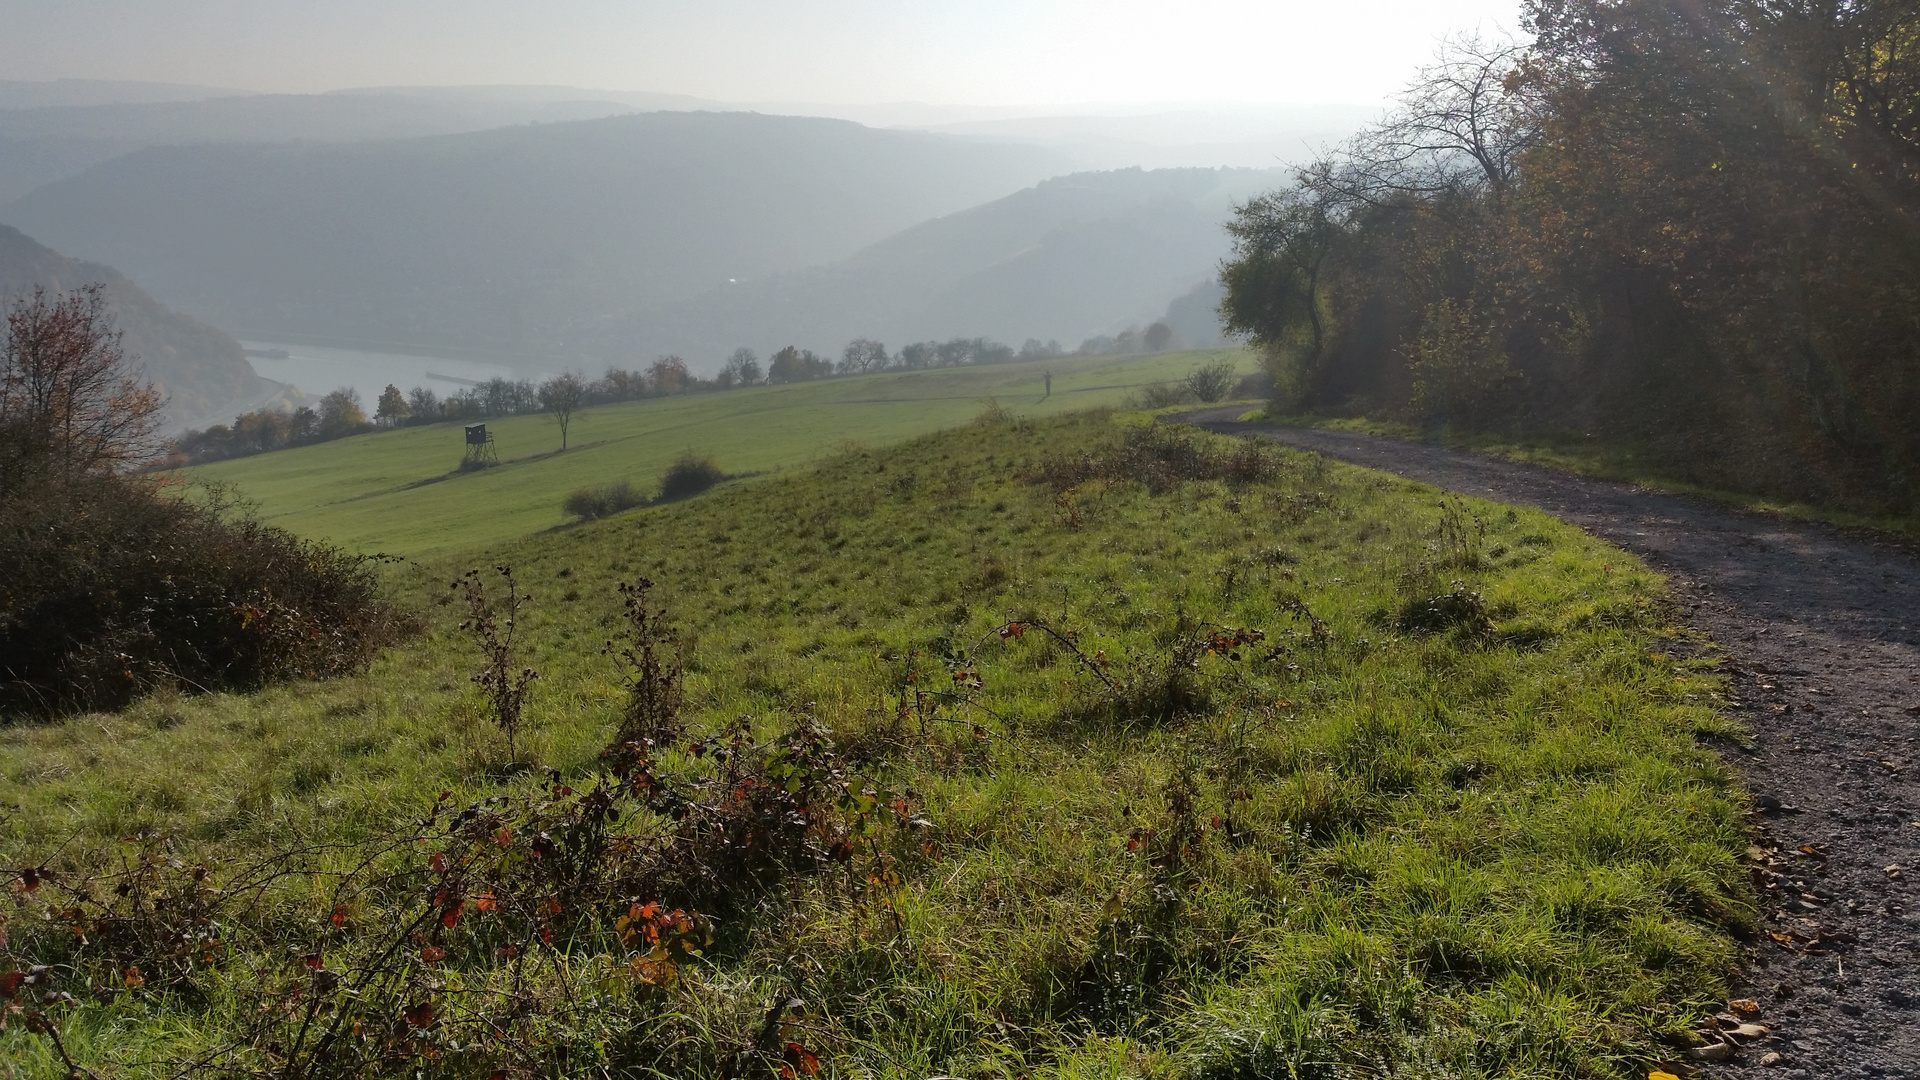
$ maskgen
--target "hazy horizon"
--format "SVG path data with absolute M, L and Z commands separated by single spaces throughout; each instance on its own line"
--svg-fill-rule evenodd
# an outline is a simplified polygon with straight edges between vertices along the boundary
M 573 0 L 532 9 L 498 0 L 437 0 L 401 5 L 345 0 L 321 8 L 288 0 L 0 0 L 9 32 L 0 43 L 0 80 L 94 79 L 172 83 L 256 93 L 314 93 L 355 89 L 463 86 L 558 86 L 701 98 L 722 103 L 794 108 L 914 106 L 955 111 L 946 122 L 1110 110 L 1382 104 L 1403 86 L 1445 35 L 1516 28 L 1515 0 L 1382 0 L 1332 9 L 1309 3 L 1200 0 L 1179 7 L 1142 0 L 972 0 L 904 6 L 873 0 L 808 0 L 802 3 Z

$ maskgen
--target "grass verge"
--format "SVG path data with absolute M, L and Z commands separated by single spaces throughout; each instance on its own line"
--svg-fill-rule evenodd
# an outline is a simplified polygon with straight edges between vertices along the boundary
M 328 1051 L 422 1075 L 1240 1076 L 1635 1076 L 1723 1000 L 1737 935 L 1752 923 L 1739 785 L 1701 740 L 1729 734 L 1710 663 L 1676 660 L 1660 580 L 1627 555 L 1543 515 L 1474 501 L 1304 454 L 1093 415 L 1030 421 L 1000 418 L 511 545 L 522 607 L 512 665 L 536 667 L 512 754 L 469 678 L 480 660 L 446 583 L 466 564 L 451 558 L 397 582 L 432 627 L 355 678 L 244 695 L 154 696 L 123 713 L 0 731 L 0 781 L 8 792 L 0 865 L 35 868 L 41 888 L 8 898 L 12 956 L 46 955 L 75 1002 L 49 1013 L 79 1064 L 113 1075 L 286 1068 L 304 1014 L 354 1033 Z M 150 861 L 171 898 L 203 894 L 221 946 L 164 962 L 79 945 L 47 897 L 91 872 Z M 615 586 L 645 576 L 678 636 L 654 642 L 684 665 L 684 731 L 613 760 L 601 753 L 631 716 L 635 681 L 602 646 L 635 620 Z M 0 1060 L 21 1077 L 56 1061 L 46 1039 L 15 1024 L 0 1033 Z M 573 886 L 545 876 L 579 835 L 601 844 Z M 623 791 L 587 833 L 588 801 Z
M 1404 423 L 1363 418 L 1329 417 L 1310 414 L 1271 415 L 1267 410 L 1256 410 L 1240 417 L 1248 422 L 1346 430 L 1469 451 L 1509 461 L 1539 465 L 1585 476 L 1630 483 L 1658 492 L 1699 497 L 1743 512 L 1775 516 L 1790 520 L 1824 523 L 1908 548 L 1920 543 L 1920 519 L 1863 514 L 1809 503 L 1781 500 L 1739 491 L 1702 485 L 1672 478 L 1657 461 L 1633 447 L 1605 443 L 1567 433 L 1545 433 L 1523 439 L 1499 435 L 1435 431 Z

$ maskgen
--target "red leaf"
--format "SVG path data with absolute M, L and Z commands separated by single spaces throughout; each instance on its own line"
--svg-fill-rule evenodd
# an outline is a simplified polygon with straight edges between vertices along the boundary
M 498 903 L 491 892 L 484 892 L 475 896 L 475 908 L 482 913 L 487 913 L 496 909 Z
M 324 966 L 324 960 L 321 953 L 316 952 L 303 957 L 303 964 L 310 969 L 317 970 Z
M 817 1055 L 796 1043 L 789 1043 L 786 1048 L 785 1056 L 790 1065 L 800 1074 L 810 1076 L 820 1072 L 820 1065 Z
M 437 963 L 445 958 L 447 952 L 444 948 L 434 945 L 426 945 L 421 951 L 420 955 L 422 960 L 427 963 Z
M 458 922 L 465 903 L 464 898 L 456 898 L 445 906 L 441 921 L 444 926 L 450 928 L 454 927 Z
M 444 852 L 436 852 L 430 859 L 430 868 L 437 873 L 445 873 L 447 869 L 447 861 Z
M 17 993 L 19 987 L 26 977 L 26 973 L 17 971 L 0 974 L 0 1001 L 9 1000 Z
M 428 1001 L 403 1008 L 403 1015 L 407 1023 L 412 1026 L 424 1028 L 432 1024 L 435 1016 L 433 1006 Z
M 330 920 L 335 927 L 339 927 L 343 926 L 346 920 L 346 911 L 344 906 L 336 905 L 332 913 Z
M 21 871 L 22 890 L 29 892 L 37 890 L 41 883 L 41 874 L 38 867 L 28 867 Z

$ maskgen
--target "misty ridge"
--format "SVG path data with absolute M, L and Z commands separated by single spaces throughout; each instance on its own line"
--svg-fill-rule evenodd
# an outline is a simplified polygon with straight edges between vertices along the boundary
M 162 303 L 242 338 L 488 358 L 538 373 L 643 366 L 663 355 L 682 355 L 697 373 L 711 374 L 739 346 L 770 354 L 788 344 L 834 356 L 855 337 L 904 343 L 958 338 L 1079 343 L 1170 320 L 1180 345 L 1220 340 L 1210 300 L 1177 302 L 1207 288 L 1229 246 L 1221 225 L 1234 205 L 1283 180 L 1281 151 L 1302 155 L 1357 125 L 1362 109 L 1225 109 L 1101 116 L 1000 116 L 925 106 L 850 108 L 879 127 L 844 119 L 737 111 L 693 97 L 538 86 L 374 88 L 318 94 L 247 94 L 215 88 L 73 81 L 0 86 L 0 220 L 64 256 L 109 266 Z M 273 384 L 243 378 L 229 338 L 217 349 L 154 348 L 153 377 L 178 392 L 173 419 L 197 421 L 271 401 Z M 1263 163 L 1265 168 L 1198 168 L 1194 161 Z

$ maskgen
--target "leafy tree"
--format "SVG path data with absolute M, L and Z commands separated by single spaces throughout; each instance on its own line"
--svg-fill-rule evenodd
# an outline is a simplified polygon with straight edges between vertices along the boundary
M 396 385 L 388 383 L 378 400 L 375 417 L 382 426 L 389 427 L 397 426 L 410 416 L 412 411 L 406 399 Z
M 1163 322 L 1155 322 L 1146 328 L 1143 335 L 1143 339 L 1148 351 L 1154 353 L 1165 352 L 1172 338 L 1172 329 Z
M 685 361 L 675 354 L 658 358 L 648 369 L 646 377 L 648 387 L 653 394 L 663 396 L 684 393 L 692 386 L 693 378 Z
M 554 415 L 559 426 L 562 439 L 561 450 L 566 450 L 571 418 L 585 396 L 586 386 L 579 376 L 570 372 L 561 374 L 546 381 L 539 387 L 538 395 L 541 406 Z
M 1747 0 L 1530 0 L 1528 43 L 1451 40 L 1384 121 L 1297 173 L 1294 185 L 1241 206 L 1232 225 L 1235 253 L 1223 270 L 1225 323 L 1262 347 L 1279 393 L 1311 408 L 1363 410 L 1477 427 L 1556 426 L 1635 441 L 1684 479 L 1902 514 L 1920 499 L 1920 239 L 1920 18 L 1910 0 L 1762 4 Z
M 1271 357 L 1278 358 L 1305 327 L 1308 343 L 1302 366 L 1310 377 L 1318 368 L 1325 351 L 1326 329 L 1323 318 L 1325 268 L 1341 230 L 1329 213 L 1331 200 L 1303 184 L 1258 197 L 1237 208 L 1227 228 L 1233 242 L 1233 257 L 1221 274 L 1227 292 L 1221 306 L 1222 323 L 1229 332 L 1247 335 Z
M 805 350 L 789 345 L 778 351 L 769 362 L 767 378 L 770 383 L 789 383 L 809 380 L 832 375 L 832 363 L 809 350 Z
M 331 439 L 354 433 L 366 427 L 367 421 L 358 392 L 351 387 L 342 387 L 323 396 L 318 413 L 318 436 L 323 439 Z

